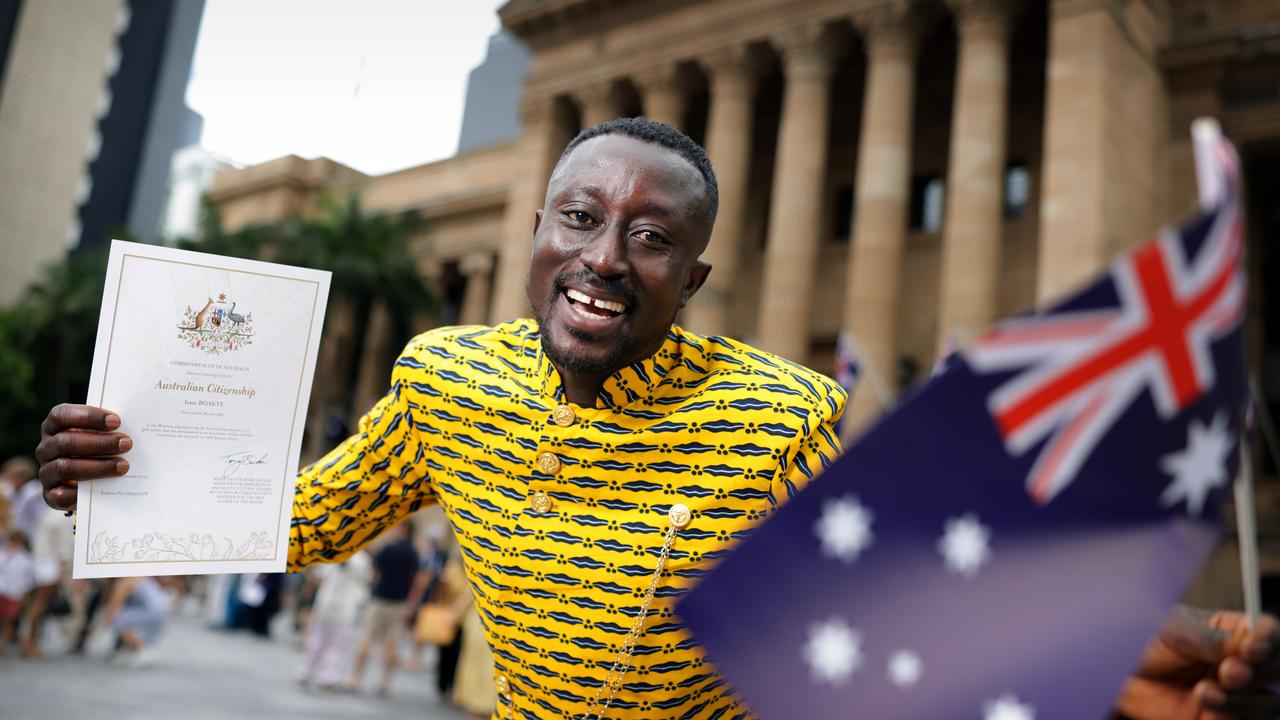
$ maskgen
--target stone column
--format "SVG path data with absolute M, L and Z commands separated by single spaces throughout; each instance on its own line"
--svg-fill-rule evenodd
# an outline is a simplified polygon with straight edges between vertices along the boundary
M 663 123 L 682 130 L 684 123 L 684 115 L 687 104 L 686 88 L 676 63 L 665 63 L 634 74 L 631 78 L 633 83 L 641 94 L 644 117 Z
M 719 210 L 711 239 L 702 259 L 713 266 L 705 284 L 693 298 L 683 314 L 683 323 L 696 332 L 714 335 L 731 335 L 730 314 L 734 289 L 738 284 L 742 237 L 744 233 L 751 152 L 753 105 L 756 83 L 754 68 L 745 45 L 722 49 L 701 58 L 701 64 L 709 76 L 710 94 L 706 139 L 708 155 L 716 172 L 719 191 Z
M 353 413 L 353 418 L 357 418 L 374 405 L 389 389 L 392 366 L 388 358 L 393 340 L 391 336 L 391 318 L 389 310 L 384 302 L 378 300 L 371 308 L 357 375 Z
M 517 164 L 514 168 L 505 211 L 502 241 L 489 320 L 495 324 L 527 315 L 526 282 L 531 253 L 535 214 L 544 204 L 547 181 L 560 154 L 569 139 L 569 126 L 554 97 L 525 98 L 521 105 L 523 131 Z
M 855 15 L 854 20 L 864 36 L 868 57 L 855 190 L 854 224 L 843 325 L 852 332 L 869 372 L 877 372 L 885 384 L 892 384 L 896 374 L 898 297 L 908 218 L 916 63 L 916 40 L 909 2 L 895 1 Z M 867 381 L 854 394 L 845 428 L 852 435 L 883 410 L 882 401 Z
M 1037 285 L 1037 299 L 1048 303 L 1084 283 L 1122 251 L 1142 241 L 1161 224 L 1156 211 L 1163 205 L 1165 180 L 1163 168 L 1167 104 L 1159 54 L 1170 29 L 1167 3 L 1137 2 L 1118 5 L 1107 0 L 1052 0 L 1050 7 L 1043 162 Z
M 353 333 L 353 321 L 351 304 L 345 297 L 337 296 L 329 303 L 323 335 L 324 341 L 320 345 L 308 409 L 306 443 L 301 452 L 300 463 L 307 464 L 329 448 L 322 448 L 324 425 L 329 413 L 344 403 L 340 390 L 346 385 L 346 362 Z M 351 408 L 341 407 L 346 412 Z
M 574 94 L 579 104 L 581 111 L 582 128 L 585 129 L 620 116 L 619 104 L 613 80 L 606 80 L 587 87 Z
M 492 284 L 491 277 L 493 266 L 492 256 L 486 251 L 465 256 L 459 264 L 460 271 L 466 278 L 466 282 L 461 310 L 459 316 L 459 325 L 475 325 L 484 324 L 489 315 L 489 303 Z
M 830 84 L 835 54 L 822 37 L 820 24 L 792 27 L 771 38 L 784 60 L 785 86 L 772 191 L 773 204 L 770 212 L 759 318 L 759 341 L 765 349 L 801 363 L 808 360 L 811 292 L 821 234 L 829 123 Z
M 1005 171 L 1009 65 L 1010 0 L 948 0 L 956 16 L 959 41 L 948 168 L 941 284 L 938 315 L 940 344 L 948 337 L 968 338 L 982 331 L 996 318 L 1003 223 L 1003 184 Z

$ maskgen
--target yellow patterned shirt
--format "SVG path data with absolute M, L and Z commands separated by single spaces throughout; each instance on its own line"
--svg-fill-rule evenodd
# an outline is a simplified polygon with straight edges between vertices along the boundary
M 290 567 L 341 560 L 426 503 L 439 502 L 452 525 L 495 660 L 500 718 L 578 717 L 586 712 L 626 638 L 655 572 L 675 503 L 691 510 L 690 523 L 677 533 L 628 671 L 605 716 L 612 718 L 728 718 L 748 715 L 672 612 L 677 599 L 762 519 L 821 471 L 840 451 L 833 427 L 845 404 L 844 391 L 820 374 L 732 340 L 702 337 L 674 326 L 657 354 L 620 371 L 606 382 L 594 408 L 566 403 L 558 374 L 542 353 L 536 322 L 521 320 L 494 327 L 450 327 L 427 332 L 412 340 L 394 366 L 391 391 L 361 420 L 358 433 L 300 473 L 293 510 Z

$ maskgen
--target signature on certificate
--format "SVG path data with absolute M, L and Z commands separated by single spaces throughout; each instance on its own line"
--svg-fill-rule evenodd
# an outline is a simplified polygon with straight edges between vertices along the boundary
M 222 458 L 226 463 L 221 477 L 226 478 L 233 477 L 243 466 L 262 465 L 266 464 L 267 453 L 256 455 L 252 452 L 242 451 L 223 456 Z

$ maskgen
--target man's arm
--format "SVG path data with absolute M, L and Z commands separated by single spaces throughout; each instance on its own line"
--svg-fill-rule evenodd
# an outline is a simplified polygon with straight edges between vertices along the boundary
M 806 425 L 794 439 L 786 457 L 786 465 L 775 472 L 770 493 L 776 507 L 786 502 L 826 469 L 843 452 L 835 426 L 844 410 L 847 397 L 839 388 L 831 387 L 828 396 L 821 401 L 810 415 Z
M 408 376 L 413 366 L 420 366 L 407 349 L 394 366 L 391 389 L 359 422 L 357 432 L 323 458 L 301 470 L 295 488 L 288 569 L 293 571 L 318 562 L 337 562 L 345 559 L 433 498 L 424 460 L 425 450 L 414 422 L 418 414 Z

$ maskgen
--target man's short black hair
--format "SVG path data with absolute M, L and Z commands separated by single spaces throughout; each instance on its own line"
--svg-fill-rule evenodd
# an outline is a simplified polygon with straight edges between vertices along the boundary
M 577 146 L 590 139 L 607 135 L 621 135 L 656 144 L 673 151 L 689 162 L 703 177 L 706 189 L 705 197 L 709 220 L 714 222 L 718 208 L 718 186 L 713 168 L 703 148 L 682 132 L 666 124 L 641 117 L 631 117 L 610 120 L 585 129 L 569 142 L 557 162 L 557 169 Z

